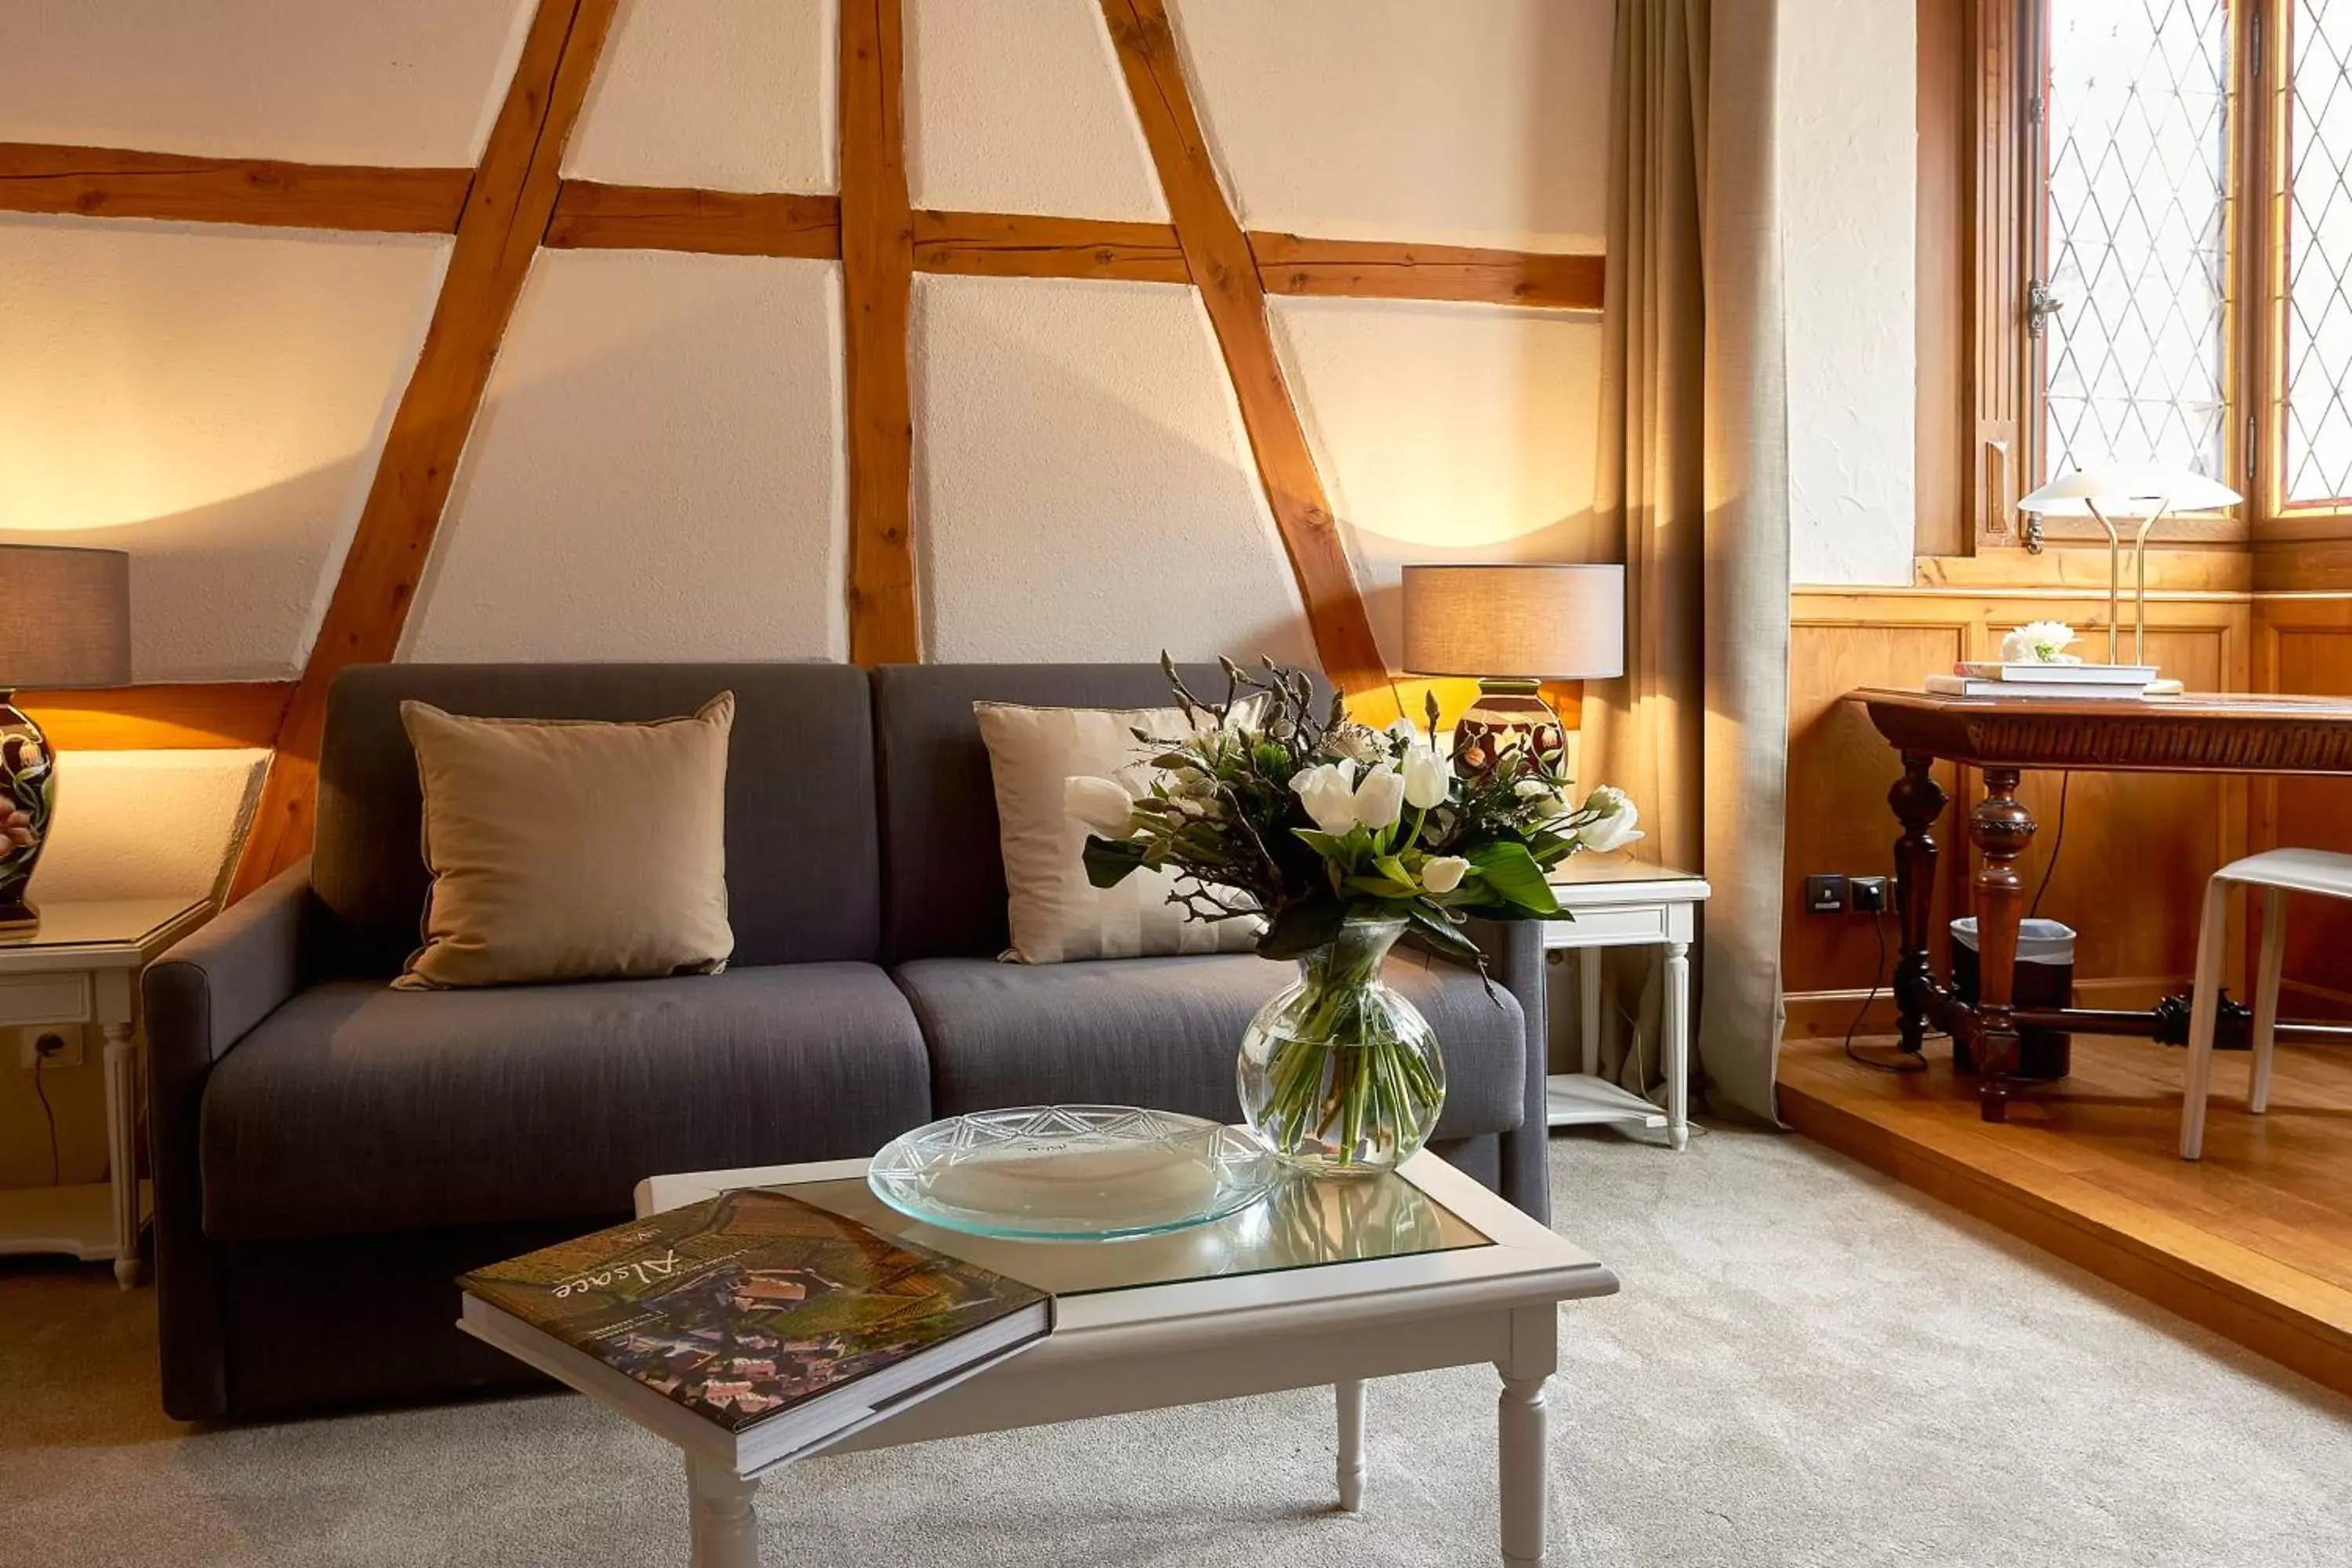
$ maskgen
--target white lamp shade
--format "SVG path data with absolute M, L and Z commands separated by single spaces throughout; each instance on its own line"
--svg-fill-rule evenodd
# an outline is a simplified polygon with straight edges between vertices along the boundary
M 1618 678 L 1624 668 L 1624 568 L 1616 564 L 1412 564 L 1403 568 L 1403 663 L 1408 671 L 1421 675 L 1570 679 Z
M 2243 497 L 2225 484 L 2186 468 L 2140 464 L 2104 464 L 2065 473 L 2019 500 L 2020 510 L 2048 516 L 2090 516 L 2094 508 L 2110 517 L 2145 518 L 2163 513 L 2209 510 L 2238 503 Z

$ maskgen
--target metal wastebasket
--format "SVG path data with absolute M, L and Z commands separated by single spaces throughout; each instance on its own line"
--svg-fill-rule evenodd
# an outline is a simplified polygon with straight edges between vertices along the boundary
M 2072 1005 L 2076 931 L 2061 921 L 2035 919 L 2022 921 L 2012 993 L 2014 1005 L 2063 1008 Z M 2020 1030 L 2019 1063 L 2013 1076 L 2021 1079 L 2052 1080 L 2067 1077 L 2071 1065 L 2071 1034 L 2054 1029 L 2030 1027 Z M 1980 966 L 1977 920 L 1969 916 L 1951 922 L 1954 993 L 1959 1000 L 1973 1006 L 1979 999 Z M 1956 1037 L 1953 1043 L 1955 1069 L 1966 1075 L 1978 1070 L 1968 1043 Z

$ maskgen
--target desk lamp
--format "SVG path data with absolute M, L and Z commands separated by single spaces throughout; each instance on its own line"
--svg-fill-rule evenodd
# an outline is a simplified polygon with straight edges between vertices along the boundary
M 2110 584 L 2107 663 L 2119 663 L 2121 535 L 2115 519 L 2139 519 L 2135 542 L 2137 579 L 2133 663 L 2145 664 L 2146 562 L 2147 541 L 2157 522 L 2170 510 L 2200 511 L 2237 504 L 2242 496 L 2224 484 L 2185 468 L 2142 465 L 2109 464 L 2066 473 L 2019 500 L 2020 510 L 2044 516 L 2091 516 L 2100 523 L 2110 542 Z

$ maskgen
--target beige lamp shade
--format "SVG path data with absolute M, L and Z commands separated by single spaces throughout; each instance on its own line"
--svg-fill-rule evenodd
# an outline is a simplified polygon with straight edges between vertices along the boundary
M 1403 568 L 1403 653 L 1406 670 L 1420 675 L 1550 679 L 1611 679 L 1624 670 L 1624 575 L 1622 564 L 1410 564 Z
M 129 555 L 118 551 L 0 543 L 0 689 L 120 686 L 131 680 Z

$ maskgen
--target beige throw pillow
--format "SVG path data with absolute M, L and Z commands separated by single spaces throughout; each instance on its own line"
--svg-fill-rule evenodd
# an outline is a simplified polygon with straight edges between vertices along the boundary
M 725 876 L 725 784 L 734 696 L 718 695 L 691 717 L 636 724 L 457 717 L 419 700 L 402 703 L 402 718 L 415 751 L 423 795 L 423 849 L 433 880 L 424 920 L 424 942 L 394 985 L 420 989 L 719 971 L 733 950 Z
M 1003 959 L 1033 964 L 1108 958 L 1249 951 L 1263 929 L 1255 919 L 1209 923 L 1194 921 L 1166 900 L 1176 880 L 1171 872 L 1141 869 L 1112 889 L 1092 888 L 1081 858 L 1088 829 L 1066 810 L 1065 781 L 1073 775 L 1122 775 L 1137 794 L 1150 778 L 1150 750 L 1134 739 L 1133 730 L 1173 738 L 1190 728 L 1179 709 L 1109 710 L 1042 708 L 980 701 L 973 706 L 989 754 L 1000 820 L 1012 943 Z

